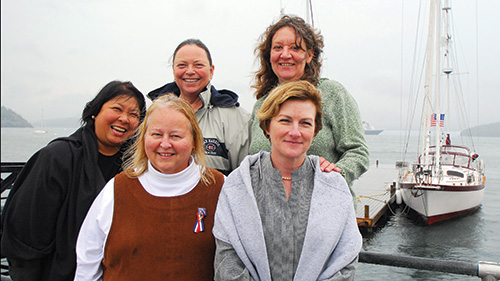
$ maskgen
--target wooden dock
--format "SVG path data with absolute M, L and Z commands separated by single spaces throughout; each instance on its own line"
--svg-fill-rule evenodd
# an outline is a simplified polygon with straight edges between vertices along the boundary
M 357 221 L 359 227 L 366 228 L 370 231 L 373 227 L 377 226 L 377 222 L 389 211 L 389 204 L 393 203 L 395 198 L 395 182 L 397 178 L 398 171 L 394 165 L 372 165 L 368 171 L 355 181 L 352 187 L 356 195 L 357 199 L 356 213 Z

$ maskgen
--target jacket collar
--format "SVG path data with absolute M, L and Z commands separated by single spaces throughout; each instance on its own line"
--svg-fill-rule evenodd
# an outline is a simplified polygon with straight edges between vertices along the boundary
M 209 103 L 214 106 L 226 107 L 235 106 L 239 106 L 238 98 L 239 98 L 237 94 L 229 90 L 224 89 L 222 90 L 218 90 L 213 86 L 209 83 L 204 91 L 206 91 L 209 86 L 211 95 Z M 152 100 L 154 100 L 159 97 L 168 93 L 173 93 L 178 96 L 180 96 L 180 90 L 175 81 L 167 84 L 148 93 L 146 96 Z

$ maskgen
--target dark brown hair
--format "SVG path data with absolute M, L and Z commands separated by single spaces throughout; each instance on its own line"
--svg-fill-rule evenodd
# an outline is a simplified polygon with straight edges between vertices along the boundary
M 124 96 L 136 99 L 139 107 L 140 115 L 140 123 L 144 117 L 146 110 L 146 105 L 144 96 L 131 82 L 127 81 L 124 82 L 115 80 L 110 82 L 104 86 L 94 98 L 86 104 L 82 113 L 81 121 L 82 125 L 84 125 L 90 122 L 94 122 L 92 116 L 97 116 L 105 103 L 119 96 Z
M 319 79 L 322 62 L 321 57 L 324 45 L 323 41 L 323 37 L 320 33 L 320 31 L 315 29 L 308 24 L 300 17 L 291 15 L 283 15 L 277 22 L 269 26 L 263 34 L 259 38 L 260 44 L 256 47 L 255 52 L 260 63 L 260 68 L 255 73 L 254 84 L 252 87 L 256 89 L 255 96 L 258 99 L 265 95 L 279 83 L 278 78 L 272 69 L 270 61 L 270 56 L 272 44 L 272 39 L 278 30 L 287 26 L 291 27 L 295 30 L 297 46 L 302 46 L 303 41 L 306 47 L 306 51 L 313 50 L 313 57 L 310 63 L 306 65 L 303 75 L 300 80 L 305 80 L 317 86 Z
M 172 57 L 172 64 L 175 59 L 176 55 L 180 48 L 187 45 L 194 45 L 199 47 L 203 49 L 206 53 L 207 57 L 209 61 L 210 66 L 214 65 L 213 64 L 211 54 L 208 48 L 201 40 L 197 39 L 194 39 L 190 38 L 192 39 L 187 39 L 180 43 L 176 48 Z

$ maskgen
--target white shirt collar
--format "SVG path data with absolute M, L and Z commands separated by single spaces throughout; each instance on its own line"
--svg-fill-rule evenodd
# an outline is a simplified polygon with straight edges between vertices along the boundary
M 200 171 L 201 167 L 195 163 L 194 159 L 191 157 L 189 166 L 185 169 L 175 174 L 167 174 L 157 171 L 151 164 L 148 159 L 148 170 L 138 178 L 145 190 L 153 196 L 164 197 L 172 197 L 186 194 L 192 190 L 197 185 L 201 178 Z

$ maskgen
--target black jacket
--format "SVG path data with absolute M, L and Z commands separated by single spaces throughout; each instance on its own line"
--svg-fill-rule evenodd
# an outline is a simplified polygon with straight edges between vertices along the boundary
M 2 213 L 2 223 L 1 254 L 8 259 L 10 266 L 10 273 L 12 277 L 21 274 L 25 276 L 30 280 L 48 280 L 53 281 L 73 279 L 76 266 L 75 245 L 80 227 L 93 201 L 105 184 L 105 180 L 99 168 L 98 161 L 98 148 L 97 139 L 92 125 L 87 125 L 75 131 L 71 136 L 56 139 L 34 154 L 29 160 L 19 175 L 9 195 Z

